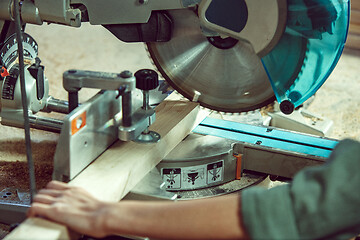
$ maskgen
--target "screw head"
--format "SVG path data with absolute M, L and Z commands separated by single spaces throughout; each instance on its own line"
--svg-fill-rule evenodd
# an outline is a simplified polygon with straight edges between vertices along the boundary
M 127 70 L 124 70 L 126 71 L 122 71 L 120 74 L 120 77 L 124 78 L 128 78 L 132 77 L 132 72 Z
M 82 117 L 79 117 L 76 121 L 76 128 L 79 129 L 80 129 L 81 125 L 82 125 L 83 121 Z

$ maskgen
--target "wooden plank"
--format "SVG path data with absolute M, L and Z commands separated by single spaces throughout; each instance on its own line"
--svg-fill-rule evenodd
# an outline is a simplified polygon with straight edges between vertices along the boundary
M 200 111 L 199 104 L 186 101 L 172 101 L 168 100 L 163 102 L 156 108 L 157 114 L 155 123 L 151 126 L 151 130 L 158 132 L 162 137 L 160 142 L 152 144 L 143 144 L 132 142 L 117 142 L 77 177 L 68 184 L 79 186 L 84 188 L 92 194 L 102 200 L 111 201 L 118 201 L 123 197 L 155 166 L 196 126 L 204 119 L 207 114 Z M 30 239 L 45 240 L 60 239 L 73 239 L 69 230 L 64 226 L 41 219 L 36 218 L 26 220 L 4 239 Z
M 66 240 L 79 238 L 79 234 L 72 232 L 68 231 L 66 227 L 43 219 L 37 218 L 28 218 L 19 226 L 12 232 L 3 239 L 7 239 L 20 240 L 25 239 L 37 239 L 41 240 L 52 239 L 62 239 Z

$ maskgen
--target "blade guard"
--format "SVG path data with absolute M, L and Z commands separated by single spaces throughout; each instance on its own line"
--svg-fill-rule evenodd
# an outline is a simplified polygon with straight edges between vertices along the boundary
M 349 24 L 350 12 L 350 0 L 290 0 L 288 3 L 288 18 L 285 32 L 277 45 L 269 54 L 262 58 L 262 62 L 269 78 L 276 97 L 284 113 L 290 114 L 293 110 L 304 102 L 316 92 L 323 84 L 335 67 L 342 53 L 346 41 Z

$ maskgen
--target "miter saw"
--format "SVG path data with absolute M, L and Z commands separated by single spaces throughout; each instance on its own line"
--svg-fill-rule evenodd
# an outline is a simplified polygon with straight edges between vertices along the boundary
M 44 22 L 80 27 L 82 21 L 95 25 L 102 25 L 119 39 L 126 42 L 145 42 L 151 57 L 158 70 L 170 86 L 190 100 L 198 102 L 204 107 L 221 112 L 245 112 L 261 108 L 277 100 L 283 113 L 290 114 L 318 90 L 333 70 L 342 52 L 346 39 L 349 22 L 350 0 L 139 0 L 75 0 L 22 0 L 19 13 L 23 23 L 40 24 Z M 134 75 L 127 71 L 112 74 L 77 70 L 70 70 L 64 73 L 63 86 L 69 93 L 68 101 L 54 99 L 48 95 L 48 84 L 38 55 L 38 47 L 35 40 L 28 34 L 22 33 L 25 62 L 25 76 L 31 124 L 33 128 L 61 132 L 55 158 L 54 178 L 68 182 L 116 140 L 161 141 L 160 136 L 146 130 L 156 117 L 149 103 L 149 90 L 157 88 L 157 74 L 150 70 L 143 70 Z M 290 178 L 302 167 L 321 163 L 327 158 L 337 141 L 266 128 L 208 118 L 193 131 L 200 134 L 227 137 L 226 143 L 213 137 L 190 136 L 188 140 L 197 144 L 182 143 L 197 147 L 186 156 L 177 155 L 176 150 L 161 163 L 155 171 L 155 191 L 159 191 L 159 185 L 165 181 L 166 198 L 178 198 L 189 190 L 220 186 L 243 176 L 246 170 Z M 15 13 L 12 0 L 0 0 L 1 36 L 0 56 L 2 65 L 1 116 L 2 124 L 21 127 L 24 121 L 20 114 L 22 109 L 19 81 L 19 61 L 13 21 Z M 84 87 L 103 89 L 97 95 L 85 103 L 78 104 L 77 92 Z M 67 114 L 63 120 L 36 116 L 37 111 L 53 111 Z M 209 195 L 228 192 L 239 187 L 225 187 L 211 190 Z M 264 177 L 247 173 L 247 181 L 253 184 Z M 144 92 L 143 102 L 136 100 L 135 84 Z M 214 151 L 201 151 L 207 147 L 212 147 Z M 263 158 L 275 160 L 265 164 Z M 76 149 L 84 149 L 80 155 Z

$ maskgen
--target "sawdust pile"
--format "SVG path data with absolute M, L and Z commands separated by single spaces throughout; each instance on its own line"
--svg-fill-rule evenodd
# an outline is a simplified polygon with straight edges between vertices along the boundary
M 0 162 L 0 177 L 1 189 L 8 187 L 16 187 L 18 190 L 27 191 L 29 190 L 29 174 L 27 164 L 26 162 L 18 161 L 14 162 Z M 35 172 L 37 187 L 39 189 L 43 188 L 51 180 L 51 176 L 53 169 L 52 164 L 46 163 L 35 163 Z
M 10 230 L 10 226 L 9 225 L 1 224 L 0 225 L 0 239 L 2 239 L 8 234 Z
M 0 143 L 0 189 L 8 188 L 9 187 L 16 188 L 23 191 L 29 191 L 29 177 L 28 166 L 26 160 L 26 153 L 25 144 L 23 140 L 15 142 L 11 141 Z M 46 142 L 32 143 L 33 156 L 37 188 L 40 189 L 44 187 L 51 179 L 53 168 L 53 158 L 56 146 L 56 142 Z M 9 154 L 18 159 L 14 161 L 9 161 Z

